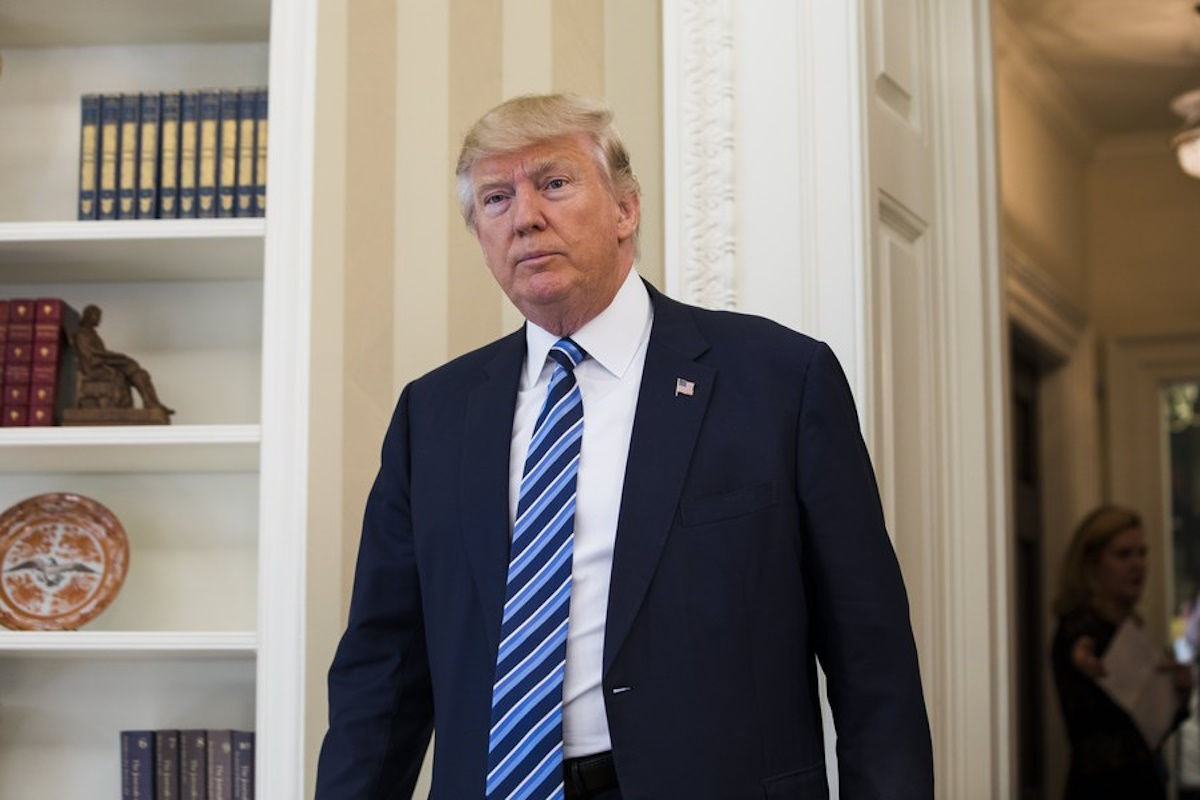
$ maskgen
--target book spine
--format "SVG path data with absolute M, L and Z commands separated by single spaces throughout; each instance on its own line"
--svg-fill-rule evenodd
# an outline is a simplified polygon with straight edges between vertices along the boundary
M 155 800 L 179 800 L 180 794 L 180 732 L 176 730 L 159 730 L 155 732 L 156 756 L 155 784 L 156 794 Z
M 114 94 L 106 94 L 101 97 L 100 148 L 97 219 L 110 220 L 117 218 L 118 167 L 120 148 L 121 96 Z
M 180 730 L 180 800 L 208 800 L 207 779 L 207 735 L 205 730 Z
M 233 764 L 232 730 L 207 730 L 208 744 L 208 800 L 231 800 Z
M 256 90 L 252 88 L 241 88 L 238 93 L 238 141 L 236 191 L 236 217 L 254 217 L 254 195 L 255 191 L 254 178 L 256 152 L 255 141 L 256 120 L 255 116 Z
M 56 404 L 58 400 L 59 378 L 59 370 L 63 348 L 58 340 L 52 341 L 38 341 L 34 343 L 29 396 L 28 425 L 33 426 L 52 426 L 56 420 Z
M 157 195 L 159 180 L 158 170 L 160 153 L 161 111 L 159 92 L 140 94 L 139 151 L 137 206 L 136 216 L 140 219 L 152 219 L 157 217 Z
M 179 152 L 181 100 L 181 92 L 163 92 L 160 99 L 161 137 L 160 135 L 159 180 L 157 203 L 159 218 L 175 218 L 179 216 L 178 196 L 179 192 Z
M 8 328 L 9 306 L 9 300 L 5 299 L 0 299 L 0 414 L 2 414 L 4 403 L 4 376 L 6 360 L 6 355 Z
M 255 732 L 234 730 L 233 734 L 234 760 L 233 765 L 234 783 L 233 800 L 254 800 L 255 794 Z
M 197 200 L 196 189 L 199 142 L 198 133 L 199 95 L 197 91 L 185 91 L 181 93 L 180 118 L 179 161 L 179 216 L 185 218 L 193 218 L 197 216 Z
M 34 301 L 34 329 L 28 424 L 32 426 L 53 425 L 61 422 L 63 408 L 74 406 L 75 392 L 75 370 L 74 353 L 68 345 L 68 336 L 78 328 L 79 315 L 69 304 L 59 298 L 41 298 Z
M 97 215 L 97 194 L 99 161 L 100 115 L 101 97 L 97 94 L 86 94 L 81 97 L 81 111 L 78 220 L 94 220 Z
M 216 217 L 217 161 L 219 144 L 220 92 L 216 90 L 204 90 L 200 92 L 198 113 L 197 180 L 196 185 L 197 207 L 197 216 L 203 218 Z
M 140 104 L 139 96 L 135 94 L 122 94 L 120 104 L 120 135 L 117 190 L 118 206 L 117 219 L 129 219 L 136 218 L 137 183 Z
M 268 89 L 264 87 L 257 90 L 255 101 L 256 105 L 255 114 L 256 125 L 255 136 L 255 147 L 256 153 L 255 164 L 254 217 L 264 217 L 266 213 L 267 187 L 268 113 Z
M 234 88 L 220 91 L 218 158 L 217 217 L 236 217 L 237 173 L 239 150 L 238 137 L 240 129 L 239 118 L 240 107 L 238 91 Z
M 153 780 L 155 756 L 154 755 L 154 731 L 138 730 L 120 732 L 122 767 L 122 800 L 155 800 Z
M 23 427 L 28 425 L 29 395 L 32 376 L 32 367 L 35 309 L 35 302 L 31 299 L 14 299 L 9 301 L 9 317 L 7 326 L 4 357 L 4 399 L 2 405 L 3 427 Z
M 31 365 L 8 362 L 4 367 L 4 378 L 3 427 L 23 427 L 28 425 L 29 393 L 29 388 L 31 377 Z

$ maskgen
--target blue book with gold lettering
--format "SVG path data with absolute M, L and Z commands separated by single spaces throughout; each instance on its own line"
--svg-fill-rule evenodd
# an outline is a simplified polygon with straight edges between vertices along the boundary
M 243 88 L 238 91 L 238 131 L 236 189 L 236 217 L 254 217 L 254 197 L 255 189 L 254 180 L 256 149 L 255 135 L 256 125 L 256 90 L 252 88 Z
M 159 169 L 159 179 L 157 191 L 158 217 L 163 218 L 175 218 L 179 216 L 179 136 L 181 108 L 181 92 L 163 92 L 160 98 L 161 133 L 159 139 L 160 152 L 158 165 Z
M 160 111 L 160 95 L 156 92 L 141 94 L 140 101 L 137 207 L 136 216 L 140 219 L 152 219 L 157 217 L 157 199 L 159 179 L 160 139 L 161 130 Z
M 97 218 L 101 220 L 110 220 L 117 219 L 117 203 L 118 169 L 120 142 L 121 97 L 117 94 L 104 94 L 101 99 L 99 172 L 98 181 L 98 197 Z
M 136 203 L 138 186 L 139 136 L 140 100 L 139 94 L 122 94 L 120 104 L 120 135 L 117 188 L 118 209 L 117 214 L 118 219 L 136 219 Z
M 255 731 L 233 730 L 233 761 L 234 779 L 232 800 L 255 800 Z
M 101 97 L 97 94 L 84 94 L 81 99 L 80 159 L 78 220 L 94 220 L 97 215 L 100 120 Z
M 240 106 L 238 89 L 225 89 L 220 92 L 220 105 L 219 136 L 217 154 L 218 161 L 217 180 L 217 217 L 236 217 L 237 169 L 239 150 L 238 138 L 239 132 L 239 116 Z
M 255 143 L 256 152 L 255 171 L 254 212 L 253 216 L 264 217 L 266 213 L 267 189 L 268 110 L 268 89 L 264 87 L 257 90 L 255 102 L 256 107 L 255 116 L 256 120 Z
M 199 93 L 195 91 L 183 91 L 181 95 L 179 143 L 179 218 L 193 218 L 197 216 L 197 170 L 199 143 L 198 116 L 199 112 Z
M 154 784 L 155 766 L 155 734 L 153 730 L 126 730 L 120 732 L 122 788 L 122 800 L 155 800 Z
M 220 101 L 220 90 L 202 90 L 199 94 L 199 104 L 197 122 L 198 139 L 197 150 L 197 169 L 196 190 L 197 216 L 203 218 L 215 217 L 217 210 L 217 162 L 219 145 Z

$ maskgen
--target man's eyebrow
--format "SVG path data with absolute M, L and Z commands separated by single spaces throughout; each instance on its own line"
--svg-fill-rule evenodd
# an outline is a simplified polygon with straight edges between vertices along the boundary
M 536 181 L 541 179 L 548 174 L 561 171 L 573 174 L 575 172 L 574 163 L 571 159 L 559 157 L 547 157 L 531 162 L 524 172 L 532 179 Z M 480 194 L 500 188 L 511 186 L 512 180 L 509 174 L 483 175 L 475 184 L 475 194 Z

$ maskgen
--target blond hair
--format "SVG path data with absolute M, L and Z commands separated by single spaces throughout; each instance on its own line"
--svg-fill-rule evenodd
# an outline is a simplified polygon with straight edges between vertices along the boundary
M 549 141 L 582 134 L 592 143 L 594 158 L 607 180 L 610 191 L 619 201 L 641 192 L 632 168 L 628 151 L 613 123 L 613 112 L 599 100 L 573 94 L 550 94 L 546 95 L 526 95 L 510 99 L 492 109 L 476 122 L 465 137 L 456 167 L 458 200 L 461 212 L 469 229 L 475 231 L 475 211 L 472 170 L 479 160 L 490 156 L 512 152 Z
M 1093 577 L 1101 553 L 1116 536 L 1130 529 L 1142 527 L 1140 516 L 1132 510 L 1112 505 L 1104 505 L 1093 510 L 1078 524 L 1063 560 L 1059 591 L 1053 606 L 1054 612 L 1060 615 L 1092 605 L 1095 599 Z

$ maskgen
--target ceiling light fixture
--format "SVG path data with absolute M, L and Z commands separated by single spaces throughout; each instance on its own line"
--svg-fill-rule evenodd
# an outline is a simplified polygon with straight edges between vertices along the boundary
M 1171 139 L 1176 151 L 1179 163 L 1184 172 L 1193 177 L 1200 178 L 1200 89 L 1195 89 L 1178 96 L 1171 103 L 1172 110 L 1184 119 L 1183 128 Z

